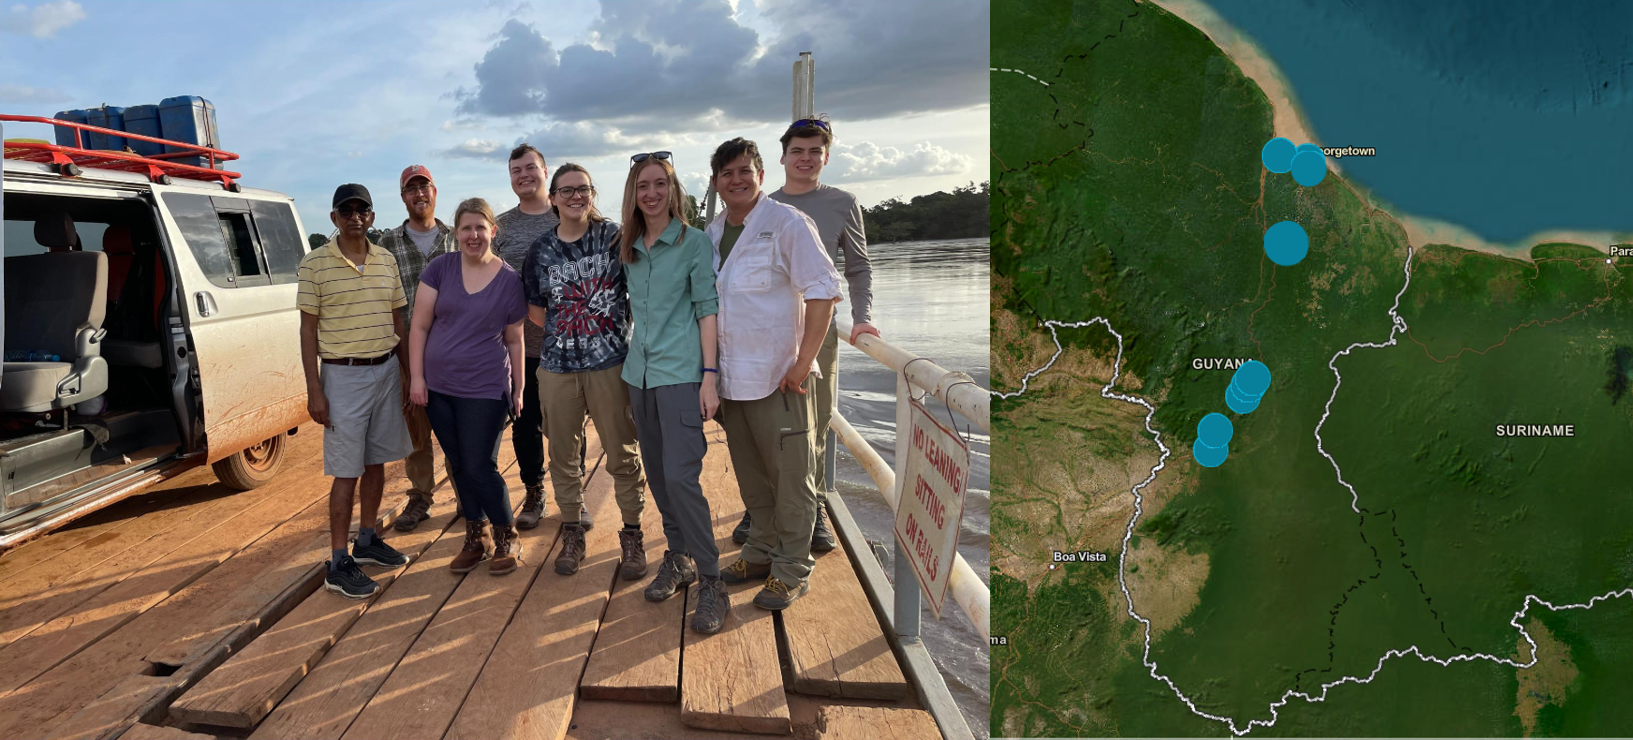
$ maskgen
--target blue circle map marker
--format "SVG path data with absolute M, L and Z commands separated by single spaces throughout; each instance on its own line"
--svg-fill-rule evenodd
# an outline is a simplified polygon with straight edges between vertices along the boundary
M 1256 360 L 1248 360 L 1241 365 L 1233 376 L 1232 385 L 1248 400 L 1256 400 L 1264 395 L 1270 386 L 1272 377 L 1269 368 L 1263 363 Z
M 1319 184 L 1324 179 L 1327 169 L 1324 153 L 1318 149 L 1314 151 L 1308 150 L 1296 152 L 1291 161 L 1291 170 L 1294 180 L 1303 187 L 1313 187 Z
M 1282 266 L 1292 266 L 1300 262 L 1308 254 L 1309 238 L 1305 230 L 1297 223 L 1290 221 L 1283 221 L 1271 226 L 1264 234 L 1264 248 L 1267 256 L 1275 263 Z
M 1297 152 L 1311 151 L 1322 152 L 1322 150 L 1319 146 L 1312 143 L 1304 143 L 1298 145 L 1295 150 L 1295 156 Z
M 1198 439 L 1193 445 L 1193 456 L 1197 462 L 1205 467 L 1217 467 L 1223 463 L 1228 456 L 1228 445 L 1211 446 L 1202 444 Z
M 1222 414 L 1216 412 L 1208 414 L 1202 418 L 1198 424 L 1198 440 L 1209 446 L 1218 446 L 1227 445 L 1233 434 L 1233 426 L 1229 418 Z
M 1235 413 L 1245 415 L 1253 412 L 1258 407 L 1259 401 L 1255 399 L 1248 399 L 1233 385 L 1227 388 L 1226 398 L 1227 406 Z
M 1261 156 L 1262 161 L 1267 170 L 1273 173 L 1287 173 L 1291 167 L 1291 162 L 1295 149 L 1291 141 L 1283 137 L 1276 137 L 1267 142 L 1262 149 Z

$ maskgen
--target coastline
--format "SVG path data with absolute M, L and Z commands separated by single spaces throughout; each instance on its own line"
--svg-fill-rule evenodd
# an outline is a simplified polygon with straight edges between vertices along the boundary
M 1173 14 L 1201 31 L 1248 77 L 1256 83 L 1273 106 L 1273 133 L 1297 143 L 1320 142 L 1280 69 L 1257 45 L 1201 0 L 1142 0 Z M 1535 233 L 1516 242 L 1498 243 L 1487 241 L 1463 225 L 1403 212 L 1373 196 L 1369 190 L 1357 183 L 1344 180 L 1369 207 L 1385 211 L 1405 230 L 1409 244 L 1416 247 L 1439 244 L 1529 261 L 1532 248 L 1545 243 L 1569 243 L 1588 247 L 1609 254 L 1609 245 L 1633 243 L 1633 232 L 1586 231 L 1567 229 L 1554 229 Z M 1343 175 L 1337 160 L 1328 159 L 1328 172 Z

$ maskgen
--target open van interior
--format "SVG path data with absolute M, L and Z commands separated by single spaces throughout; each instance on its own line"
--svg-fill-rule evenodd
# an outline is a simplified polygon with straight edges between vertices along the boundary
M 65 495 L 126 470 L 146 468 L 186 453 L 191 418 L 185 377 L 178 384 L 173 341 L 185 342 L 178 317 L 173 320 L 177 280 L 163 250 L 152 205 L 138 198 L 103 198 L 6 192 L 4 196 L 4 373 L 0 388 L 0 472 L 4 485 L 3 522 L 27 510 L 58 503 Z

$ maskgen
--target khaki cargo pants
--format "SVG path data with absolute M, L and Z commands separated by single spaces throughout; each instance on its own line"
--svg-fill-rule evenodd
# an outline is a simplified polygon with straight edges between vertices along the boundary
M 644 505 L 646 480 L 641 465 L 628 388 L 621 377 L 621 364 L 601 370 L 573 373 L 554 373 L 542 368 L 537 371 L 540 406 L 546 429 L 549 477 L 554 487 L 555 499 L 564 522 L 578 521 L 583 507 L 583 471 L 581 452 L 586 414 L 593 421 L 607 459 L 606 466 L 614 481 L 615 496 L 624 524 L 639 526 Z
M 753 564 L 771 564 L 771 574 L 792 587 L 807 580 L 814 565 L 810 546 L 818 501 L 815 485 L 816 449 L 813 430 L 814 408 L 812 388 L 820 379 L 808 375 L 803 384 L 806 393 L 775 391 L 765 398 L 749 401 L 722 400 L 720 419 L 727 436 L 728 450 L 747 512 L 751 515 L 751 527 L 740 557 Z

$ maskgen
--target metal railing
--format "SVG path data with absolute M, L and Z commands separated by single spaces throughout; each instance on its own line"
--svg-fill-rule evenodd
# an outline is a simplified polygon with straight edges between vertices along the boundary
M 966 374 L 945 369 L 873 335 L 862 335 L 852 346 L 895 371 L 897 380 L 896 401 L 896 430 L 911 429 L 909 400 L 915 387 L 931 394 L 990 435 L 990 394 Z M 860 434 L 834 409 L 824 463 L 827 467 L 829 486 L 833 485 L 837 456 L 836 437 L 861 464 L 894 511 L 898 505 L 907 457 L 898 443 L 894 472 Z M 963 610 L 985 640 L 990 637 L 990 590 L 963 557 L 955 552 L 947 594 Z M 895 567 L 894 609 L 895 629 L 899 637 L 914 641 L 918 640 L 921 596 L 917 581 L 898 542 L 892 559 Z M 839 338 L 848 343 L 852 327 L 850 322 L 836 317 Z

